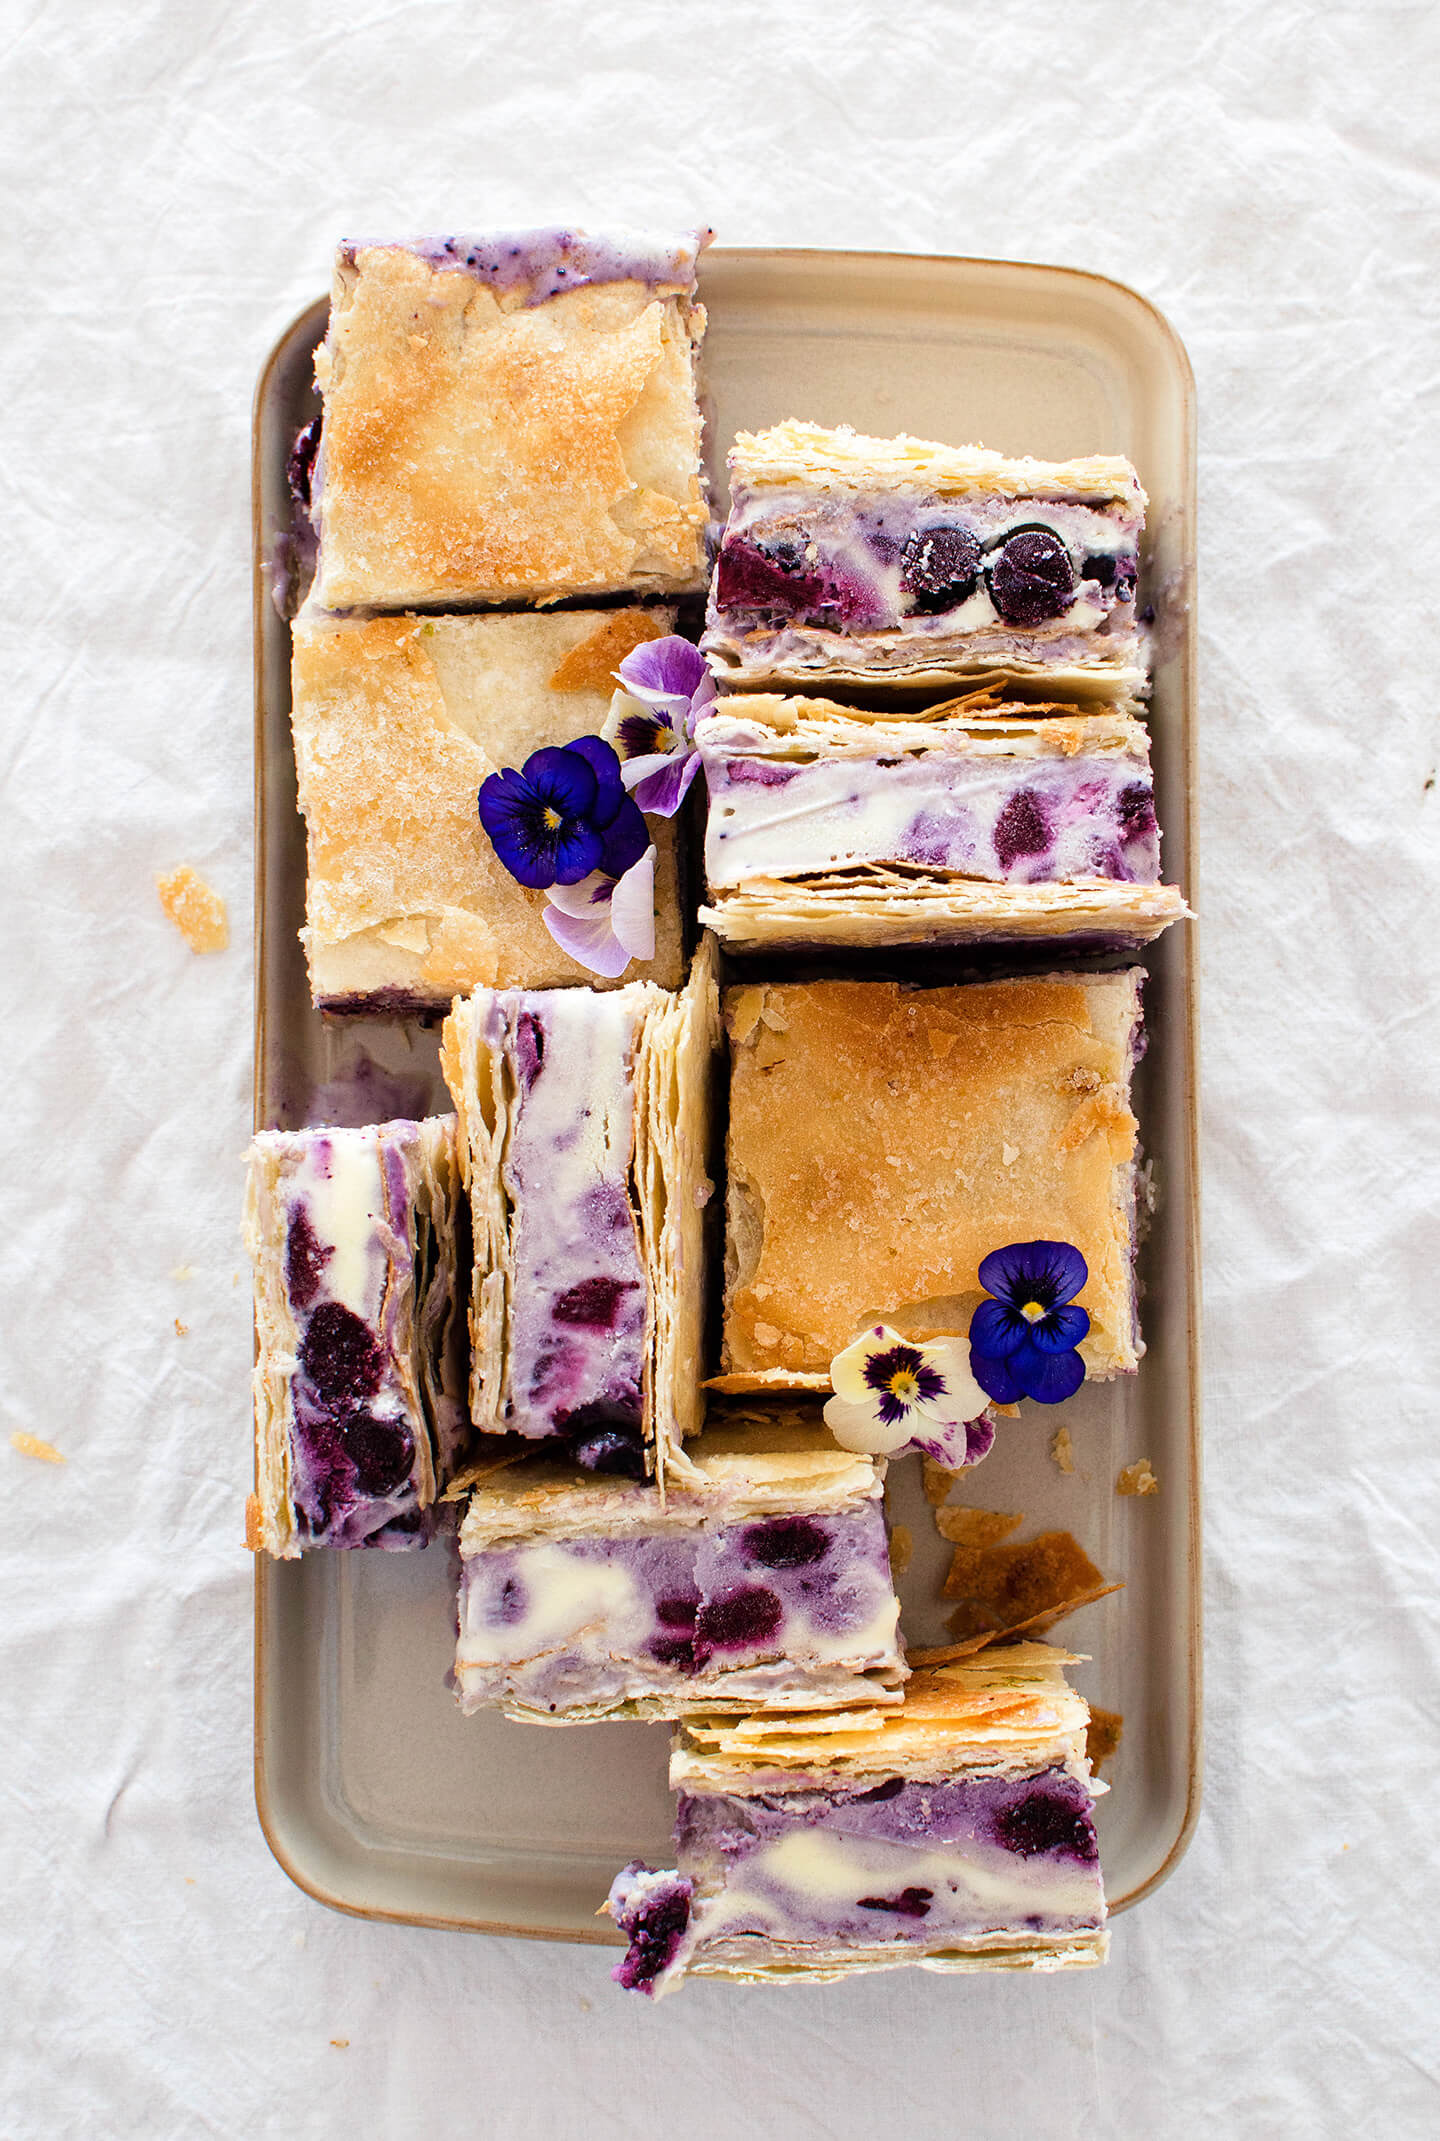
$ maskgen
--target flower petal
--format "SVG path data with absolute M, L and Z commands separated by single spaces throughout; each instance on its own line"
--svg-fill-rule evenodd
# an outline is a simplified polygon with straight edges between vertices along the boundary
M 611 925 L 609 902 L 591 919 L 583 919 L 566 913 L 553 904 L 546 904 L 542 918 L 545 926 L 557 944 L 582 966 L 606 978 L 617 978 L 629 963 L 631 955 L 619 941 Z
M 1053 1310 L 1030 1327 L 1028 1334 L 1030 1343 L 1041 1351 L 1056 1352 L 1072 1350 L 1085 1337 L 1090 1327 L 1088 1312 L 1071 1303 Z
M 1019 1355 L 1015 1364 L 1022 1380 L 1025 1394 L 1040 1403 L 1054 1404 L 1073 1396 L 1085 1379 L 1085 1368 L 1078 1352 L 1048 1353 L 1035 1348 Z
M 633 793 L 643 781 L 672 763 L 672 754 L 664 751 L 656 751 L 626 760 L 622 765 L 622 777 L 628 790 Z
M 564 913 L 582 919 L 593 919 L 597 909 L 602 907 L 608 911 L 616 886 L 613 878 L 597 870 L 573 885 L 550 887 L 546 893 L 549 903 Z
M 838 1398 L 852 1404 L 873 1407 L 874 1393 L 866 1378 L 865 1370 L 872 1355 L 903 1343 L 900 1334 L 886 1325 L 870 1326 L 830 1362 L 831 1384 Z
M 1003 1301 L 986 1299 L 977 1306 L 971 1318 L 969 1336 L 971 1346 L 991 1359 L 1006 1358 L 1024 1343 L 1029 1327 L 1018 1311 Z
M 1071 1299 L 1085 1286 L 1089 1269 L 1082 1254 L 1070 1243 L 1042 1240 L 1011 1245 L 991 1253 L 979 1264 L 979 1284 L 987 1291 L 1018 1306 L 1029 1300 L 1039 1300 L 1046 1309 Z
M 618 755 L 612 745 L 599 735 L 587 735 L 576 739 L 564 749 L 582 759 L 592 769 L 596 784 L 595 800 L 584 813 L 592 827 L 603 831 L 611 822 L 623 802 L 625 792 Z
M 668 636 L 644 642 L 632 650 L 622 661 L 616 674 L 626 690 L 652 704 L 659 700 L 679 699 L 686 707 L 709 674 L 708 666 L 696 645 L 677 635 Z
M 984 1413 L 988 1398 L 968 1368 L 969 1346 L 957 1338 L 932 1341 L 919 1348 L 926 1367 L 944 1378 L 944 1395 L 936 1398 L 923 1398 L 918 1409 L 928 1417 L 946 1422 L 971 1420 Z
M 1004 1404 L 1014 1403 L 1028 1392 L 1015 1370 L 1011 1358 L 1000 1359 L 981 1355 L 972 1346 L 970 1358 L 971 1371 L 980 1386 L 994 1402 Z
M 652 844 L 640 859 L 631 866 L 614 886 L 610 907 L 611 928 L 617 940 L 630 957 L 644 961 L 653 960 L 655 949 L 654 885 L 657 850 Z
M 542 802 L 557 811 L 562 817 L 589 816 L 593 812 L 598 786 L 596 771 L 583 753 L 570 746 L 550 746 L 539 749 L 527 758 L 522 769 L 524 779 Z
M 702 763 L 698 751 L 690 747 L 663 760 L 657 769 L 642 776 L 633 786 L 634 799 L 643 812 L 671 818 L 681 805 Z
M 597 866 L 614 878 L 621 878 L 643 855 L 651 842 L 639 806 L 630 796 L 624 795 L 619 808 L 601 836 L 603 843 Z
M 586 822 L 565 822 L 554 837 L 554 881 L 561 885 L 576 884 L 601 865 L 606 837 Z
M 995 1438 L 995 1423 L 987 1413 L 971 1422 L 958 1422 L 912 1431 L 910 1446 L 953 1470 L 960 1470 L 979 1462 L 989 1451 Z
M 823 1417 L 834 1438 L 842 1447 L 862 1454 L 887 1455 L 905 1446 L 905 1431 L 887 1426 L 879 1419 L 872 1405 L 851 1403 L 833 1396 L 824 1406 Z

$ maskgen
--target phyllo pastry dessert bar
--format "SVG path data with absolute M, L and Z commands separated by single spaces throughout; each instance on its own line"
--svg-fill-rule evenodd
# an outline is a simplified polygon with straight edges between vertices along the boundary
M 965 1332 L 984 1294 L 981 1260 L 1020 1244 L 1064 1245 L 1064 1268 L 1087 1273 L 1077 1301 L 1090 1320 L 1078 1353 L 1088 1376 L 1104 1378 L 1135 1367 L 1140 1347 L 1132 1271 L 1136 1193 L 1136 1128 L 1128 1093 L 1141 1033 L 1139 968 L 920 988 L 875 980 L 754 984 L 726 991 L 724 1017 L 731 1050 L 723 1389 L 828 1388 L 830 1364 L 864 1324 L 882 1320 L 917 1338 Z
M 617 664 L 636 647 L 669 631 L 671 611 L 640 608 L 434 617 L 334 618 L 307 607 L 294 622 L 292 715 L 299 802 L 307 827 L 306 947 L 313 1000 L 326 1010 L 407 1013 L 439 1008 L 478 985 L 552 987 L 595 980 L 546 930 L 544 893 L 522 886 L 500 860 L 478 817 L 477 795 L 486 778 L 540 750 L 598 732 L 609 708 Z M 675 828 L 656 818 L 647 828 L 656 847 L 656 956 L 636 974 L 674 986 L 682 973 Z
M 739 685 L 826 680 L 936 682 L 991 671 L 1103 686 L 1106 696 L 1122 697 L 1144 688 L 1145 671 L 1135 609 L 1138 546 L 1146 501 L 1134 467 L 1121 457 L 1099 456 L 1063 462 L 1012 459 L 976 446 L 954 447 L 904 436 L 886 440 L 790 420 L 761 433 L 739 433 L 729 458 L 731 501 L 712 586 L 705 648 L 720 675 Z
M 244 1227 L 254 1268 L 258 1354 L 254 1378 L 257 1487 L 247 1510 L 247 1545 L 287 1559 L 313 1547 L 412 1547 L 427 1542 L 437 1495 L 455 1471 L 468 1441 L 464 1312 L 456 1275 L 465 1233 L 453 1116 L 364 1127 L 260 1132 L 250 1150 Z
M 673 1872 L 632 1864 L 615 1880 L 607 1906 L 631 1943 L 614 1976 L 627 1989 L 662 1995 L 688 1975 L 814 1981 L 913 1964 L 933 1970 L 1060 1969 L 1104 1960 L 1106 1912 L 1093 1817 L 1094 1785 L 1084 1745 L 1089 1706 L 1066 1682 L 1067 1653 L 1029 1641 L 914 1674 L 900 1709 L 868 1709 L 831 1717 L 688 1717 L 676 1730 L 670 1782 L 679 1795 Z
M 471 1413 L 478 1429 L 536 1439 L 562 1438 L 586 1468 L 685 1473 L 683 1440 L 700 1429 L 711 1126 L 720 1047 L 718 993 L 708 939 L 683 991 L 672 994 L 642 982 L 617 990 L 481 991 L 456 1003 L 443 1031 L 442 1067 L 459 1114 L 461 1165 L 470 1201 L 474 1240 Z
M 689 1709 L 807 1711 L 897 1701 L 904 1672 L 882 1501 L 884 1464 L 839 1449 L 818 1422 L 791 1415 L 708 1428 L 694 1448 L 687 1482 L 661 1495 L 654 1485 L 570 1472 L 543 1461 L 503 1470 L 476 1486 L 463 1521 L 456 1689 L 466 1711 L 499 1704 L 511 1718 L 563 1725 L 620 1717 L 674 1717 Z
M 700 420 L 693 374 L 705 316 L 696 299 L 696 257 L 708 234 L 659 237 L 547 230 L 341 246 L 336 257 L 328 335 L 315 360 L 324 409 L 314 463 L 299 450 L 291 477 L 319 535 L 314 600 L 326 608 L 427 606 L 548 600 L 615 592 L 671 594 L 703 585 L 706 513 L 700 478 Z
M 709 790 L 704 860 L 709 899 L 701 918 L 736 948 L 987 942 L 1026 937 L 1127 948 L 1150 940 L 1186 911 L 1181 893 L 1162 884 L 1147 730 L 1123 711 L 1030 706 L 983 692 L 901 718 L 818 699 L 754 693 L 723 698 L 696 728 Z

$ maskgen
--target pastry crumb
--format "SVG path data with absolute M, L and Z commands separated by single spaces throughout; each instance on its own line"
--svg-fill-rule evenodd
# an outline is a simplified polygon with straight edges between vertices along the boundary
M 334 2037 L 329 2040 L 331 2046 L 339 2049 L 349 2048 L 350 2040 L 342 2037 Z
M 957 1641 L 1023 1628 L 1037 1631 L 1113 1589 L 1069 1532 L 1051 1531 L 1021 1543 L 999 1543 L 993 1536 L 984 1544 L 958 1542 L 942 1595 L 962 1601 L 948 1623 Z
M 997 1544 L 1017 1529 L 1024 1522 L 1024 1512 L 1010 1513 L 991 1511 L 965 1506 L 937 1509 L 935 1519 L 937 1530 L 949 1542 L 968 1548 L 983 1548 Z
M 183 1263 L 171 1268 L 170 1277 L 177 1281 L 187 1281 L 193 1277 L 193 1267 Z
M 200 954 L 222 951 L 230 943 L 226 904 L 187 863 L 170 872 L 157 874 L 155 882 L 163 908 L 195 953 Z
M 174 1320 L 174 1328 L 177 1336 L 182 1337 L 188 1334 L 189 1326 L 176 1317 Z
M 1051 1442 L 1051 1455 L 1058 1469 L 1065 1474 L 1073 1474 L 1075 1470 L 1073 1447 L 1068 1427 L 1061 1423 L 1056 1430 Z
M 1014 1165 L 1020 1154 L 1020 1148 L 1005 1141 L 1002 1145 L 1002 1163 L 1007 1169 Z
M 910 1564 L 913 1552 L 913 1536 L 909 1528 L 903 1524 L 897 1524 L 892 1527 L 889 1544 L 889 1555 L 892 1571 L 897 1576 L 903 1574 Z
M 1141 1496 L 1158 1495 L 1160 1486 L 1147 1458 L 1143 1458 L 1121 1470 L 1116 1481 L 1116 1494 L 1122 1496 Z
M 12 1447 L 19 1453 L 53 1465 L 65 1465 L 68 1461 L 65 1455 L 52 1444 L 36 1436 L 23 1431 L 11 1432 L 10 1440 Z
M 1086 1751 L 1093 1771 L 1098 1773 L 1103 1763 L 1114 1755 L 1120 1743 L 1123 1727 L 1123 1715 L 1092 1706 L 1086 1739 Z
M 958 1474 L 927 1455 L 922 1459 L 923 1477 L 923 1489 L 927 1502 L 934 1506 L 944 1502 Z

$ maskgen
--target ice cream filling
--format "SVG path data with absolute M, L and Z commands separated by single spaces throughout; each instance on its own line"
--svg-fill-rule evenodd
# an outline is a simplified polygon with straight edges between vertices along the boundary
M 794 878 L 863 865 L 885 865 L 1021 885 L 1093 877 L 1144 885 L 1160 881 L 1159 841 L 1149 766 L 1126 751 L 1046 758 L 951 754 L 940 748 L 895 757 L 823 756 L 800 761 L 739 755 L 730 743 L 738 723 L 702 722 L 697 732 L 710 794 L 704 858 L 711 890 L 740 886 L 752 878 Z
M 611 1907 L 633 1941 L 618 1980 L 647 1991 L 669 1968 L 703 1965 L 708 1952 L 734 1961 L 748 1951 L 756 1959 L 907 1945 L 932 1951 L 1007 1936 L 1061 1938 L 1098 1929 L 1106 1914 L 1089 1791 L 1081 1778 L 1057 1767 L 1023 1776 L 975 1775 L 937 1782 L 892 1777 L 874 1786 L 747 1795 L 680 1795 L 676 1831 L 678 1874 L 643 1876 L 643 1868 L 629 1867 L 616 1884 Z M 668 1913 L 666 1941 L 651 1913 Z M 677 1891 L 687 1905 L 681 1924 Z
M 294 1170 L 287 1210 L 284 1281 L 298 1333 L 292 1400 L 290 1493 L 301 1542 L 334 1547 L 414 1545 L 429 1536 L 429 1515 L 419 1504 L 425 1461 L 413 1431 L 414 1394 L 404 1386 L 396 1359 L 396 1298 L 391 1274 L 414 1223 L 403 1158 L 386 1144 L 316 1136 Z
M 757 626 L 810 625 L 846 633 L 886 632 L 946 638 L 1000 627 L 1044 635 L 1132 633 L 1140 519 L 1122 503 L 1101 507 L 1071 500 L 977 495 L 956 499 L 898 494 L 837 495 L 786 485 L 737 495 L 722 542 L 711 597 L 709 624 L 721 637 Z
M 639 232 L 602 236 L 568 228 L 541 228 L 504 233 L 432 236 L 402 242 L 405 248 L 438 270 L 460 269 L 505 295 L 521 294 L 526 305 L 540 304 L 563 293 L 596 284 L 635 281 L 659 290 L 689 291 L 694 288 L 697 255 L 710 238 L 708 231 L 668 235 Z M 359 242 L 343 247 L 343 256 L 350 265 L 367 244 Z
M 856 1508 L 725 1522 L 716 1519 L 609 1537 L 553 1537 L 482 1550 L 462 1561 L 456 1682 L 467 1708 L 502 1695 L 550 1712 L 682 1687 L 700 1676 L 731 1676 L 763 1669 L 791 1682 L 833 1670 L 840 1684 L 851 1674 L 898 1663 L 898 1616 L 881 1505 L 877 1499 Z

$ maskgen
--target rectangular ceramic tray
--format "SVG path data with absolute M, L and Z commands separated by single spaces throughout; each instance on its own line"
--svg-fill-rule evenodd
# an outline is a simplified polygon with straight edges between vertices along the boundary
M 631 1724 L 550 1730 L 460 1714 L 446 1684 L 454 1637 L 455 1553 L 440 1543 L 417 1555 L 318 1552 L 288 1564 L 256 1558 L 256 1804 L 272 1851 L 300 1887 L 334 1907 L 374 1917 L 561 1939 L 616 1941 L 596 1910 L 615 1871 L 633 1856 L 668 1862 L 667 1727 Z M 735 432 L 794 416 L 1055 458 L 1098 452 L 1130 455 L 1151 498 L 1140 599 L 1156 607 L 1156 668 L 1150 718 L 1167 879 L 1188 887 L 1193 749 L 1194 422 L 1189 362 L 1167 322 L 1129 289 L 1076 271 L 952 258 L 715 249 L 703 257 L 707 438 L 718 507 L 724 504 L 724 449 Z M 1146 954 L 1149 1048 L 1137 1078 L 1137 1107 L 1158 1201 L 1139 1267 L 1146 1355 L 1137 1377 L 1086 1387 L 1065 1409 L 1078 1468 L 1064 1476 L 1049 1454 L 1054 1422 L 1039 1412 L 1004 1433 L 965 1498 L 1070 1530 L 1123 1590 L 1066 1622 L 1059 1638 L 1093 1660 L 1077 1676 L 1093 1702 L 1124 1714 L 1124 1738 L 1098 1818 L 1112 1909 L 1134 1904 L 1178 1862 L 1198 1808 L 1200 1743 L 1198 1231 L 1193 937 L 1180 924 Z M 289 631 L 270 601 L 268 556 L 287 513 L 284 464 L 296 428 L 317 410 L 310 360 L 327 322 L 322 301 L 284 334 L 261 373 L 255 416 L 257 942 L 256 1127 L 371 1120 L 445 1106 L 434 1031 L 377 1020 L 324 1021 L 311 1010 L 297 931 L 303 918 L 304 860 L 289 731 Z M 936 1536 L 913 1458 L 892 1469 L 891 1512 L 916 1541 L 900 1590 L 911 1643 L 945 1641 L 940 1586 L 950 1550 Z M 1117 1498 L 1118 1469 L 1146 1456 L 1160 1479 L 1159 1497 Z

